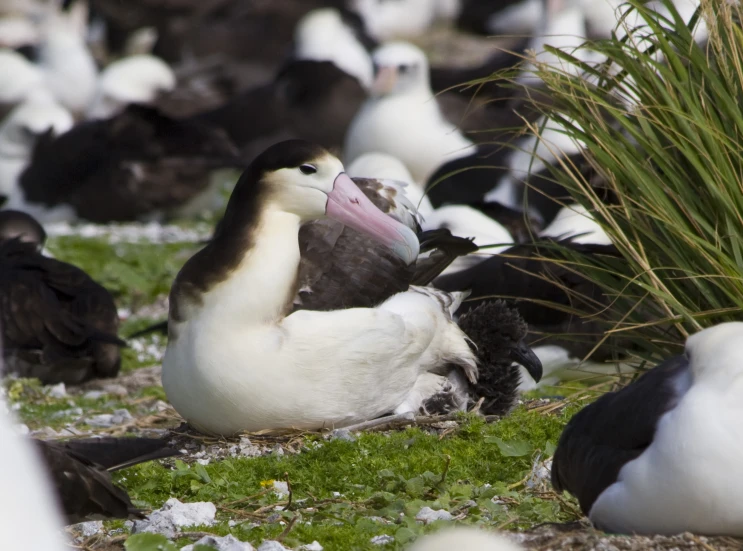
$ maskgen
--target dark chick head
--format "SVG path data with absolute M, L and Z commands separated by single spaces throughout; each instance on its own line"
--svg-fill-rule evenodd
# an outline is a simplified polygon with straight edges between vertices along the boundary
M 520 371 L 512 362 L 522 365 L 537 383 L 542 377 L 542 365 L 538 357 L 524 342 L 529 327 L 516 309 L 510 307 L 502 300 L 483 303 L 460 317 L 458 323 L 460 327 L 476 345 L 480 369 L 478 381 L 472 388 L 473 399 L 485 398 L 481 410 L 487 414 L 504 414 L 513 406 L 517 397 L 520 380 Z
M 24 242 L 35 244 L 38 250 L 42 248 L 46 240 L 46 233 L 40 223 L 31 216 L 23 212 L 12 210 L 2 210 L 0 213 L 0 242 L 17 238 Z

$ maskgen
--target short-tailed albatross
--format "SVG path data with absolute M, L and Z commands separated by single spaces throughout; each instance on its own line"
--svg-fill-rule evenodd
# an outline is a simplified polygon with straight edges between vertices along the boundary
M 461 329 L 452 321 L 451 314 L 459 305 L 463 295 L 416 287 L 394 295 L 375 308 L 353 308 L 323 312 L 302 310 L 291 313 L 300 259 L 298 239 L 300 224 L 328 216 L 387 245 L 408 264 L 418 258 L 419 240 L 411 229 L 379 211 L 346 174 L 340 161 L 318 145 L 294 139 L 275 145 L 256 158 L 240 179 L 230 199 L 221 227 L 209 244 L 188 261 L 175 280 L 170 297 L 169 340 L 163 364 L 163 386 L 175 409 L 197 430 L 224 435 L 246 430 L 294 428 L 307 429 L 345 426 L 394 412 L 438 376 L 444 386 L 454 366 L 473 384 L 478 376 L 476 357 Z

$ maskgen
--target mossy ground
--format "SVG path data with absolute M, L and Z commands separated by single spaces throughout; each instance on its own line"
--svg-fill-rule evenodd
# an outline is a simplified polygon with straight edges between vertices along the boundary
M 352 441 L 325 435 L 301 435 L 277 445 L 274 452 L 256 457 L 239 456 L 215 459 L 204 465 L 188 457 L 175 462 L 141 464 L 117 475 L 117 479 L 141 508 L 158 508 L 171 496 L 185 502 L 210 501 L 218 507 L 217 525 L 193 528 L 224 535 L 230 533 L 257 546 L 262 540 L 279 538 L 291 548 L 317 540 L 326 550 L 355 549 L 399 549 L 422 532 L 437 529 L 444 521 L 424 525 L 414 519 L 425 506 L 450 511 L 457 522 L 518 530 L 546 522 L 572 521 L 581 516 L 574 500 L 553 493 L 540 465 L 551 456 L 564 424 L 580 405 L 576 403 L 548 411 L 521 406 L 503 420 L 487 423 L 474 414 L 437 428 L 419 427 L 396 431 L 357 434 Z M 57 258 L 76 263 L 114 292 L 119 306 L 132 311 L 163 299 L 178 269 L 199 245 L 192 243 L 159 244 L 137 243 L 108 244 L 103 238 L 63 237 L 51 239 L 49 248 Z M 71 426 L 83 432 L 117 434 L 140 431 L 150 422 L 159 428 L 177 426 L 179 420 L 172 410 L 162 412 L 163 390 L 157 385 L 141 386 L 122 396 L 107 394 L 94 398 L 72 390 L 68 396 L 53 398 L 32 381 L 10 381 L 8 389 L 20 417 L 33 431 L 46 426 L 58 430 Z M 151 336 L 139 340 L 123 353 L 123 377 L 159 362 L 156 354 L 147 355 L 148 348 L 163 349 L 164 337 Z M 136 421 L 107 430 L 86 425 L 85 419 L 95 414 L 110 413 L 123 408 L 130 412 Z M 132 315 L 122 328 L 123 336 L 157 319 Z M 289 481 L 292 499 L 273 493 L 271 480 Z M 394 535 L 394 541 L 380 546 L 371 544 L 373 536 Z M 123 522 L 106 523 L 109 530 L 122 529 Z M 128 546 L 137 549 L 136 537 Z M 126 531 L 116 540 L 123 544 Z M 192 541 L 183 539 L 177 548 Z

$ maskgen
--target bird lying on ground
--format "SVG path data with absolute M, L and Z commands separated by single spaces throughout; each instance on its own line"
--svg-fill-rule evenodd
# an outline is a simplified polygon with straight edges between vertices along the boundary
M 9 371 L 28 377 L 36 377 L 46 384 L 58 383 L 75 384 L 97 377 L 114 377 L 120 369 L 120 347 L 126 344 L 117 337 L 119 320 L 115 303 L 110 293 L 77 267 L 53 258 L 46 257 L 41 252 L 46 235 L 40 224 L 27 214 L 16 211 L 0 211 L 0 321 L 2 325 L 3 354 Z
M 174 281 L 170 296 L 169 339 L 163 365 L 163 386 L 172 405 L 198 431 L 225 435 L 244 430 L 343 427 L 394 412 L 417 411 L 430 398 L 446 390 L 456 378 L 475 385 L 478 377 L 477 359 L 464 332 L 452 321 L 452 314 L 462 301 L 463 293 L 446 293 L 415 286 L 386 300 L 374 308 L 352 308 L 322 312 L 302 310 L 291 313 L 300 262 L 299 230 L 302 223 L 328 216 L 386 245 L 408 265 L 416 261 L 421 246 L 414 231 L 381 212 L 346 175 L 340 161 L 315 144 L 292 139 L 275 145 L 256 158 L 240 179 L 230 199 L 222 224 L 211 242 L 187 262 Z M 538 379 L 541 365 L 529 364 Z
M 601 529 L 628 534 L 673 534 L 689 532 L 711 535 L 743 536 L 743 504 L 740 499 L 742 487 L 743 427 L 742 391 L 743 373 L 743 322 L 728 322 L 702 330 L 687 339 L 684 354 L 668 359 L 621 390 L 605 394 L 574 416 L 564 430 L 555 453 L 552 470 L 552 483 L 557 491 L 568 491 L 577 497 L 583 512 Z

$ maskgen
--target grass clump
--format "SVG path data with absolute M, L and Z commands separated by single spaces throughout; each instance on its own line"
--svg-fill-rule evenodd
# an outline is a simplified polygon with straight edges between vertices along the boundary
M 587 206 L 617 246 L 621 259 L 581 258 L 575 267 L 603 287 L 613 301 L 601 314 L 611 319 L 610 334 L 621 334 L 651 354 L 677 353 L 686 336 L 710 325 L 740 319 L 743 308 L 743 132 L 743 33 L 740 26 L 741 7 L 716 0 L 703 0 L 697 13 L 687 25 L 669 0 L 662 1 L 666 13 L 655 12 L 638 0 L 630 0 L 631 10 L 613 39 L 584 44 L 606 62 L 591 65 L 580 62 L 571 54 L 554 52 L 585 70 L 580 76 L 543 67 L 537 70 L 554 101 L 544 112 L 562 132 L 585 147 L 585 159 L 595 171 L 603 188 L 601 192 L 572 165 L 563 161 L 554 174 L 580 204 Z M 698 44 L 692 29 L 705 27 L 709 39 Z M 615 199 L 608 205 L 599 198 L 607 188 Z M 640 14 L 643 27 L 636 26 Z

